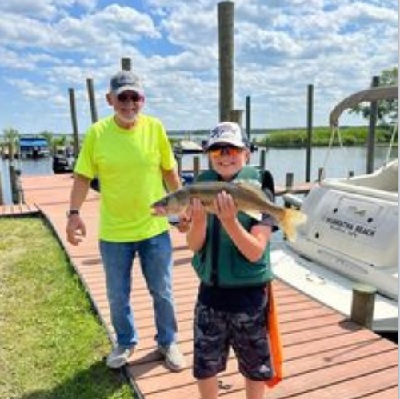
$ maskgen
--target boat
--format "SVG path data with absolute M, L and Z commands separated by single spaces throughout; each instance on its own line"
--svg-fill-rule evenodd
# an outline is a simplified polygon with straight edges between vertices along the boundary
M 73 155 L 72 150 L 68 147 L 61 146 L 56 148 L 53 157 L 52 167 L 54 174 L 72 173 L 74 165 L 75 159 Z
M 19 143 L 21 158 L 30 158 L 34 159 L 46 157 L 50 156 L 50 151 L 48 143 L 46 139 L 42 137 L 28 136 L 23 136 L 19 138 Z
M 307 195 L 301 199 L 290 196 L 284 196 L 284 200 L 296 205 L 307 215 L 307 221 L 298 228 L 296 241 L 283 244 L 275 244 L 272 257 L 276 276 L 309 295 L 344 314 L 350 315 L 353 288 L 361 284 L 376 291 L 372 329 L 378 332 L 392 332 L 398 330 L 398 158 L 387 163 L 371 173 L 345 178 L 326 178 L 315 184 Z M 354 101 L 366 101 L 366 95 L 369 100 L 392 99 L 397 97 L 397 87 L 386 90 L 380 87 L 378 91 L 373 89 L 357 93 L 336 106 L 330 116 L 331 127 L 337 125 L 337 120 L 343 110 L 354 106 Z
M 175 144 L 174 148 L 174 152 L 176 155 L 191 154 L 199 154 L 204 152 L 203 147 L 199 144 L 194 141 L 188 140 L 180 140 L 179 142 Z

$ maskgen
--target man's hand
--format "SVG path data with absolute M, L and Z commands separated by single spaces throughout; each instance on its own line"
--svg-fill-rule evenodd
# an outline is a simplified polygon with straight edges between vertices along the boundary
M 79 245 L 79 244 L 82 240 L 82 238 L 86 236 L 86 227 L 84 223 L 79 215 L 74 214 L 69 216 L 67 222 L 66 230 L 67 240 L 69 243 L 75 246 Z

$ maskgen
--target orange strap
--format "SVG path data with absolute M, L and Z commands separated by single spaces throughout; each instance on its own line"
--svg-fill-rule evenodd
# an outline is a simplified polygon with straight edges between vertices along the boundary
M 271 362 L 274 372 L 274 376 L 269 380 L 265 382 L 268 388 L 272 388 L 283 380 L 283 349 L 279 326 L 277 306 L 274 299 L 272 283 L 270 283 L 268 287 L 269 303 L 269 314 L 267 314 L 268 325 L 267 328 L 267 333 L 269 335 Z

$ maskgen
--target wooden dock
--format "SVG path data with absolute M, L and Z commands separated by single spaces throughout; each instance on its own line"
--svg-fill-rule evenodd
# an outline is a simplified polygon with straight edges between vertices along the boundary
M 284 381 L 275 388 L 266 392 L 266 398 L 343 399 L 393 399 L 398 398 L 398 348 L 396 344 L 350 322 L 342 315 L 312 300 L 306 295 L 297 291 L 280 281 L 275 281 L 276 295 L 279 308 L 285 356 Z M 140 339 L 139 345 L 127 370 L 128 376 L 141 397 L 148 399 L 199 399 L 196 383 L 191 374 L 193 336 L 192 332 L 193 308 L 198 282 L 190 264 L 191 254 L 185 243 L 185 237 L 173 228 L 171 232 L 174 246 L 174 290 L 179 328 L 179 342 L 188 362 L 188 367 L 181 373 L 169 373 L 155 354 L 153 312 L 150 298 L 137 264 L 134 268 L 134 286 L 132 297 Z M 87 237 L 79 247 L 73 247 L 67 244 L 65 238 L 65 212 L 68 208 L 70 187 L 72 183 L 70 174 L 38 177 L 22 177 L 22 183 L 25 199 L 29 206 L 3 208 L 3 215 L 9 211 L 16 215 L 18 209 L 37 209 L 48 219 L 92 299 L 94 305 L 111 339 L 114 335 L 110 320 L 101 260 L 97 247 L 98 194 L 92 190 L 82 209 L 82 215 L 87 225 Z M 231 356 L 227 370 L 220 377 L 221 397 L 228 399 L 244 399 L 243 380 L 238 373 L 235 358 Z
M 31 216 L 40 213 L 39 207 L 38 209 L 36 205 L 35 205 L 22 203 L 20 204 L 4 205 L 0 205 L 0 217 Z

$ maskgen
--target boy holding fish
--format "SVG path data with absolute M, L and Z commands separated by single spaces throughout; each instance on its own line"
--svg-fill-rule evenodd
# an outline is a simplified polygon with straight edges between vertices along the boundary
M 266 328 L 267 287 L 272 278 L 269 261 L 269 242 L 274 225 L 274 219 L 264 211 L 257 216 L 245 203 L 251 197 L 239 198 L 241 194 L 227 189 L 216 193 L 209 203 L 193 195 L 190 201 L 189 212 L 191 219 L 191 227 L 187 234 L 188 245 L 194 252 L 193 265 L 201 281 L 195 310 L 194 333 L 194 356 L 193 373 L 198 382 L 199 391 L 203 399 L 218 399 L 218 373 L 225 370 L 230 348 L 232 346 L 238 360 L 239 370 L 245 379 L 246 399 L 263 399 L 265 391 L 265 381 L 271 379 L 273 374 Z M 260 191 L 259 171 L 247 165 L 250 154 L 238 123 L 222 122 L 211 131 L 206 150 L 213 168 L 199 175 L 198 182 L 232 182 L 250 190 L 253 185 L 256 191 Z M 264 199 L 272 206 L 274 187 L 269 187 L 264 190 Z M 239 207 L 245 210 L 238 211 Z

